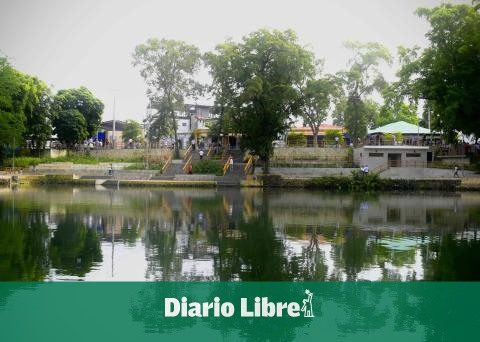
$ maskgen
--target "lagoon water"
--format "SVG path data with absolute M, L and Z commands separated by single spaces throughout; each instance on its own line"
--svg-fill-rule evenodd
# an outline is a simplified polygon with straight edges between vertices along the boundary
M 480 193 L 414 193 L 340 194 L 299 190 L 264 191 L 253 189 L 103 189 L 61 187 L 41 188 L 0 189 L 0 280 L 49 281 L 79 280 L 92 281 L 268 281 L 417 281 L 421 280 L 458 281 L 480 280 Z

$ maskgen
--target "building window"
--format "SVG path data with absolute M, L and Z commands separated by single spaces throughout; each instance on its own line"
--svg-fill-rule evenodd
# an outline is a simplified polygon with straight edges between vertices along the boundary
M 369 157 L 383 157 L 384 155 L 384 153 L 371 152 L 370 154 L 369 152 Z
M 406 157 L 408 158 L 412 157 L 413 158 L 421 157 L 421 154 L 419 153 L 406 153 Z

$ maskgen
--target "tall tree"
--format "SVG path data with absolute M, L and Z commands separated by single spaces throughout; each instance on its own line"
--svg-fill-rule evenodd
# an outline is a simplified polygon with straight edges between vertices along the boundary
M 26 124 L 25 139 L 30 141 L 33 148 L 37 150 L 43 149 L 47 141 L 50 139 L 52 132 L 51 119 L 52 121 L 52 98 L 50 90 L 44 82 L 35 77 L 28 77 L 25 112 L 26 120 Z
M 341 88 L 337 78 L 327 75 L 327 76 L 307 81 L 305 87 L 301 87 L 301 106 L 300 108 L 303 121 L 311 128 L 313 136 L 313 146 L 318 147 L 318 134 L 320 129 L 320 125 L 325 121 L 329 114 L 333 109 L 335 104 L 341 97 Z
M 417 9 L 417 14 L 429 22 L 431 29 L 426 35 L 430 45 L 422 51 L 417 48 L 401 51 L 403 59 L 403 65 L 399 73 L 400 81 L 406 94 L 415 98 L 424 100 L 427 108 L 431 111 L 432 128 L 443 131 L 450 140 L 456 139 L 457 131 L 480 136 L 480 63 L 480 14 L 474 6 L 445 4 L 431 9 L 423 8 Z
M 67 109 L 59 112 L 54 119 L 53 123 L 55 128 L 53 133 L 57 134 L 59 140 L 69 148 L 73 148 L 75 144 L 84 142 L 83 141 L 87 138 L 88 134 L 86 122 L 84 117 L 78 110 L 74 109 Z
M 58 91 L 58 92 L 54 98 L 54 106 L 57 112 L 69 109 L 74 109 L 81 113 L 85 119 L 88 136 L 92 137 L 96 135 L 101 123 L 101 118 L 104 107 L 103 103 L 98 99 L 85 87 L 81 87 L 77 89 L 67 89 Z
M 25 123 L 26 119 L 24 114 L 26 89 L 25 82 L 25 76 L 13 68 L 8 62 L 6 58 L 0 57 L 0 147 L 2 147 L 0 154 L 0 159 L 4 157 L 4 148 L 8 146 L 12 147 L 19 146 L 23 141 L 23 135 L 25 131 Z
M 344 103 L 345 112 L 343 114 L 343 119 L 345 127 L 354 141 L 365 136 L 367 132 L 368 116 L 368 107 L 365 106 L 365 101 L 369 95 L 375 91 L 380 91 L 384 88 L 386 84 L 380 71 L 379 66 L 382 61 L 390 64 L 391 58 L 389 51 L 381 44 L 372 42 L 366 43 L 352 42 L 348 42 L 344 45 L 352 51 L 353 56 L 349 63 L 348 69 L 338 74 L 343 80 L 347 95 L 347 99 Z
M 230 43 L 227 51 L 222 44 L 215 49 L 215 56 L 229 61 L 229 67 L 221 76 L 218 72 L 218 68 L 211 69 L 214 81 L 221 82 L 228 95 L 224 98 L 225 106 L 230 111 L 235 130 L 242 135 L 241 142 L 242 147 L 259 156 L 264 165 L 263 172 L 268 174 L 270 157 L 273 152 L 273 141 L 288 128 L 290 118 L 299 114 L 299 92 L 296 85 L 304 83 L 306 78 L 313 76 L 315 71 L 314 58 L 313 54 L 299 44 L 295 33 L 291 30 L 283 31 L 262 29 L 252 33 L 243 38 L 243 42 L 236 44 Z M 226 52 L 231 55 L 225 57 Z
M 238 45 L 229 40 L 224 43 L 217 45 L 216 52 L 207 52 L 203 57 L 204 62 L 208 67 L 213 80 L 209 90 L 213 94 L 215 99 L 214 104 L 214 113 L 218 115 L 218 119 L 210 129 L 210 132 L 217 135 L 224 134 L 233 133 L 232 116 L 232 109 L 229 105 L 229 101 L 234 95 L 234 80 L 233 76 L 235 67 L 233 63 L 239 52 Z
M 192 96 L 200 92 L 201 88 L 200 84 L 194 80 L 194 76 L 198 70 L 201 64 L 201 56 L 198 48 L 192 45 L 189 45 L 182 41 L 170 40 L 164 39 L 160 40 L 153 38 L 144 43 L 136 46 L 133 56 L 133 66 L 140 66 L 140 73 L 147 83 L 148 88 L 147 95 L 151 98 L 153 103 L 161 103 L 162 110 L 158 114 L 167 114 L 169 116 L 173 130 L 175 142 L 175 156 L 179 157 L 179 151 L 177 129 L 178 129 L 175 115 L 175 111 L 183 110 L 184 102 L 185 97 Z

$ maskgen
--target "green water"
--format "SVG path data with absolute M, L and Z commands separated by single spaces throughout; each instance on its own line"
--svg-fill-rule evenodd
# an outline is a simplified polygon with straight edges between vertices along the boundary
M 480 193 L 377 194 L 338 194 L 302 191 L 270 191 L 227 189 L 122 189 L 118 190 L 62 187 L 58 188 L 21 188 L 15 191 L 0 189 L 0 280 L 50 280 L 125 281 L 162 280 L 307 281 L 337 281 L 360 280 L 383 281 L 413 281 L 417 280 L 456 281 L 480 280 Z

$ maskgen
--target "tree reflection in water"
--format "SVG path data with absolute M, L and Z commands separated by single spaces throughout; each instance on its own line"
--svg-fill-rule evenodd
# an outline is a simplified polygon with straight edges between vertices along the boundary
M 378 194 L 374 196 L 300 191 L 177 190 L 147 190 L 128 189 L 104 192 L 87 189 L 20 189 L 15 195 L 16 207 L 11 192 L 0 192 L 0 276 L 2 280 L 21 280 L 64 279 L 70 276 L 88 279 L 94 273 L 96 281 L 106 274 L 112 277 L 110 259 L 123 276 L 122 280 L 128 280 L 128 267 L 141 267 L 140 277 L 150 280 L 246 280 L 317 281 L 374 280 L 381 281 L 442 280 L 478 280 L 480 267 L 480 240 L 477 232 L 480 225 L 480 196 L 476 194 L 427 194 L 423 195 L 401 194 Z M 102 253 L 113 257 L 102 259 Z

